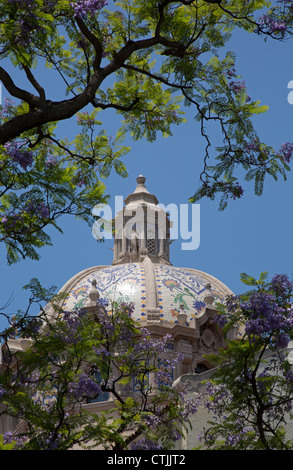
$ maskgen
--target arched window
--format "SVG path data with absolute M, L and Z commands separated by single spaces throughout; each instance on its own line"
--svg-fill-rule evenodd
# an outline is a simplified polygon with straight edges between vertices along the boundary
M 156 255 L 156 245 L 155 234 L 153 230 L 151 229 L 149 229 L 147 233 L 147 248 L 149 252 L 149 254 L 154 255 Z
M 200 363 L 199 365 L 198 363 L 194 371 L 195 373 L 200 374 L 207 371 L 208 370 L 210 369 L 204 364 Z

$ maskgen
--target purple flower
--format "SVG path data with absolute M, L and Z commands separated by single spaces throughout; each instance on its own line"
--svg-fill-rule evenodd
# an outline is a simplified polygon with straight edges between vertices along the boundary
M 26 437 L 25 436 L 21 436 L 15 435 L 11 432 L 5 432 L 7 433 L 3 434 L 3 441 L 4 445 L 9 444 L 10 444 L 13 442 L 15 443 L 16 447 L 20 448 L 25 442 L 26 441 Z
M 245 82 L 246 81 L 240 82 L 241 81 L 235 82 L 236 81 L 231 81 L 229 84 L 230 89 L 236 94 L 239 94 L 243 89 L 244 91 L 246 87 Z
M 254 138 L 253 140 L 249 142 L 245 142 L 244 147 L 248 152 L 259 152 L 260 150 L 260 142 L 258 138 Z
M 46 206 L 43 202 L 37 203 L 33 201 L 29 201 L 25 209 L 26 214 L 27 213 L 30 213 L 41 217 L 42 218 L 49 218 L 50 212 L 50 211 L 47 205 Z
M 270 294 L 262 292 L 254 292 L 248 301 L 241 304 L 240 305 L 246 317 L 245 330 L 252 341 L 255 337 L 270 338 L 275 337 L 274 344 L 278 347 L 285 347 L 288 343 L 290 338 L 286 332 L 291 328 L 292 318 L 292 314 L 278 305 L 274 296 Z
M 232 78 L 232 77 L 236 77 L 237 73 L 236 74 L 236 69 L 233 67 L 232 66 L 230 70 L 229 68 L 226 72 L 227 77 Z
M 48 218 L 49 216 L 49 208 L 43 203 L 41 203 L 36 206 L 36 209 L 41 217 L 44 218 Z
M 17 212 L 12 211 L 2 217 L 1 222 L 3 226 L 6 230 L 18 230 L 23 234 L 32 229 L 30 223 L 39 223 L 38 218 L 47 219 L 50 217 L 50 211 L 49 207 L 42 202 L 27 201 L 25 205 Z M 29 225 L 28 222 L 28 217 L 29 219 Z
M 77 382 L 73 382 L 69 384 L 69 393 L 75 397 L 76 399 L 80 399 L 84 397 L 89 397 L 93 398 L 94 397 L 102 391 L 100 385 L 95 382 L 91 377 L 84 373 L 83 373 L 79 375 L 78 380 Z
M 1 112 L 1 114 L 5 116 L 6 117 L 8 116 L 12 108 L 13 110 L 14 106 L 14 102 L 11 98 L 7 97 L 6 96 L 3 100 L 3 104 L 4 102 Z
M 260 17 L 259 24 L 261 26 L 263 26 L 267 27 L 270 33 L 283 33 L 287 30 L 287 26 L 285 22 L 283 21 L 279 21 L 273 18 L 272 16 L 268 15 L 263 15 Z
M 90 116 L 88 112 L 81 112 L 83 113 L 79 113 L 77 117 L 77 123 L 80 125 L 85 125 L 89 126 L 89 127 L 94 125 L 96 121 L 95 120 L 94 118 L 90 118 Z
M 227 325 L 228 321 L 227 317 L 224 315 L 216 315 L 214 319 L 214 321 L 220 328 L 224 328 Z
M 9 223 L 9 219 L 6 215 L 4 216 L 3 216 L 1 220 L 2 224 L 7 225 L 5 224 Z
M 288 142 L 282 144 L 280 149 L 279 151 L 281 155 L 282 158 L 288 163 L 289 163 L 293 155 L 293 144 Z
M 57 157 L 53 156 L 50 156 L 47 160 L 45 164 L 46 168 L 54 168 L 52 167 L 56 166 L 57 162 Z
M 283 275 L 278 274 L 272 277 L 272 288 L 276 295 L 280 296 L 286 299 L 286 297 L 290 296 L 293 289 L 293 282 L 289 281 L 288 275 L 282 274 Z
M 82 17 L 89 13 L 91 14 L 95 13 L 109 3 L 105 0 L 78 0 L 74 2 L 71 2 L 71 5 L 74 11 L 76 16 L 78 16 Z
M 277 347 L 281 348 L 285 348 L 287 347 L 290 340 L 290 336 L 288 334 L 284 333 L 281 333 L 276 336 L 276 343 Z
M 226 311 L 224 315 L 222 314 L 214 319 L 223 328 L 230 320 L 234 325 L 237 320 L 235 312 L 243 311 L 241 321 L 245 322 L 245 331 L 250 341 L 254 341 L 258 339 L 263 339 L 270 342 L 271 346 L 282 347 L 286 347 L 290 339 L 293 323 L 293 311 L 290 307 L 291 297 L 293 289 L 293 282 L 289 280 L 288 276 L 284 274 L 278 274 L 273 277 L 269 286 L 269 290 L 265 292 L 261 291 L 256 291 L 251 294 L 248 300 L 242 300 L 241 296 L 230 296 L 226 302 Z
M 159 416 L 154 414 L 151 414 L 146 416 L 145 421 L 148 427 L 154 429 L 155 429 L 160 426 L 161 422 L 161 420 Z
M 136 442 L 131 445 L 131 450 L 161 450 L 162 448 L 162 446 L 156 442 L 149 439 L 146 439 L 144 438 Z
M 18 147 L 18 145 L 14 140 L 13 142 L 9 142 L 4 145 L 4 148 L 5 146 L 7 152 L 14 162 L 18 163 L 25 171 L 28 167 L 32 166 L 33 161 L 33 157 L 32 152 L 24 150 L 25 151 L 20 151 Z
M 283 22 L 272 21 L 270 25 L 271 31 L 272 32 L 285 32 L 287 28 L 286 24 Z

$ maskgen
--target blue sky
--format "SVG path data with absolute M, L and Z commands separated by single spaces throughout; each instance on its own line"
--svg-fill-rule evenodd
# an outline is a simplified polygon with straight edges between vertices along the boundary
M 270 277 L 276 273 L 286 273 L 293 278 L 292 241 L 293 220 L 292 215 L 293 187 L 293 172 L 285 183 L 282 179 L 277 182 L 267 177 L 262 197 L 256 197 L 253 192 L 253 184 L 246 184 L 242 200 L 231 201 L 223 213 L 218 210 L 218 201 L 200 200 L 200 247 L 193 251 L 181 251 L 181 239 L 171 244 L 171 261 L 174 266 L 195 268 L 209 273 L 218 278 L 237 294 L 246 290 L 239 278 L 240 273 L 245 272 L 257 277 L 263 271 L 268 271 Z M 159 137 L 153 144 L 142 141 L 131 143 L 132 150 L 124 159 L 129 175 L 126 180 L 113 173 L 106 182 L 107 193 L 111 195 L 111 204 L 113 208 L 115 195 L 126 196 L 135 189 L 137 176 L 142 173 L 146 178 L 146 185 L 149 191 L 157 195 L 162 204 L 185 204 L 197 188 L 202 167 L 202 153 L 204 142 L 200 135 L 199 125 L 193 118 L 193 113 L 189 110 L 187 116 L 187 123 L 173 129 L 173 137 L 165 138 Z M 288 103 L 288 82 L 293 79 L 292 40 L 285 43 L 269 40 L 265 43 L 263 38 L 238 32 L 230 42 L 230 49 L 236 52 L 236 69 L 245 79 L 249 95 L 270 107 L 268 112 L 255 118 L 255 125 L 261 139 L 277 149 L 284 142 L 293 142 L 293 106 Z M 4 245 L 0 249 L 1 276 L 0 289 L 0 308 L 13 296 L 7 314 L 26 307 L 27 294 L 21 288 L 33 277 L 37 277 L 44 286 L 56 285 L 59 290 L 68 279 L 87 267 L 112 264 L 112 240 L 99 245 L 91 234 L 91 228 L 67 215 L 60 224 L 64 232 L 63 236 L 51 228 L 49 232 L 52 237 L 53 247 L 41 249 L 41 261 L 23 261 L 11 266 L 7 265 Z M 115 121 L 108 112 L 105 122 L 108 128 L 115 127 Z M 70 133 L 70 122 L 63 125 L 63 134 Z M 40 76 L 41 80 L 49 82 L 45 76 Z M 2 88 L 3 99 L 8 94 Z M 50 82 L 51 90 L 55 83 Z

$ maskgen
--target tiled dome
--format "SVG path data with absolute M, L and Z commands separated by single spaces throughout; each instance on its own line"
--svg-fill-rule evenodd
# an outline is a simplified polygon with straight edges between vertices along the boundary
M 133 302 L 135 306 L 133 317 L 137 320 L 146 320 L 147 306 L 147 299 L 146 284 L 148 273 L 143 262 L 111 266 L 98 266 L 84 270 L 72 278 L 61 290 L 70 293 L 62 305 L 64 309 L 71 310 L 85 306 L 93 280 L 96 280 L 97 289 L 101 298 L 110 301 L 118 301 Z M 175 322 L 181 307 L 187 315 L 188 321 L 202 312 L 205 306 L 204 298 L 207 294 L 207 284 L 211 285 L 211 291 L 216 301 L 224 301 L 225 297 L 232 293 L 224 284 L 209 274 L 194 269 L 174 267 L 166 264 L 152 263 L 155 279 L 156 306 L 159 310 L 161 319 L 170 322 Z
M 172 323 L 176 322 L 178 313 L 187 314 L 187 322 L 201 315 L 205 306 L 205 299 L 212 295 L 214 301 L 224 301 L 226 296 L 233 293 L 224 284 L 209 274 L 194 269 L 173 267 L 170 261 L 169 252 L 171 223 L 168 213 L 158 206 L 158 201 L 155 195 L 149 193 L 145 186 L 145 179 L 141 174 L 137 179 L 137 186 L 133 193 L 128 195 L 124 200 L 125 206 L 116 216 L 114 220 L 114 245 L 112 266 L 96 266 L 85 270 L 75 276 L 61 289 L 69 294 L 62 307 L 70 312 L 75 308 L 85 307 L 89 299 L 88 297 L 93 281 L 101 299 L 109 301 L 121 301 L 135 303 L 134 318 L 141 321 L 148 319 L 162 320 Z M 130 229 L 131 237 L 127 236 Z

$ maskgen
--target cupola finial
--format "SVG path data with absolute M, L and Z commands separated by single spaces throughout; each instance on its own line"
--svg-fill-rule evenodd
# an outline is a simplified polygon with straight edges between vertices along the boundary
M 144 185 L 146 180 L 146 179 L 143 175 L 139 175 L 136 179 L 137 183 L 140 184 Z

